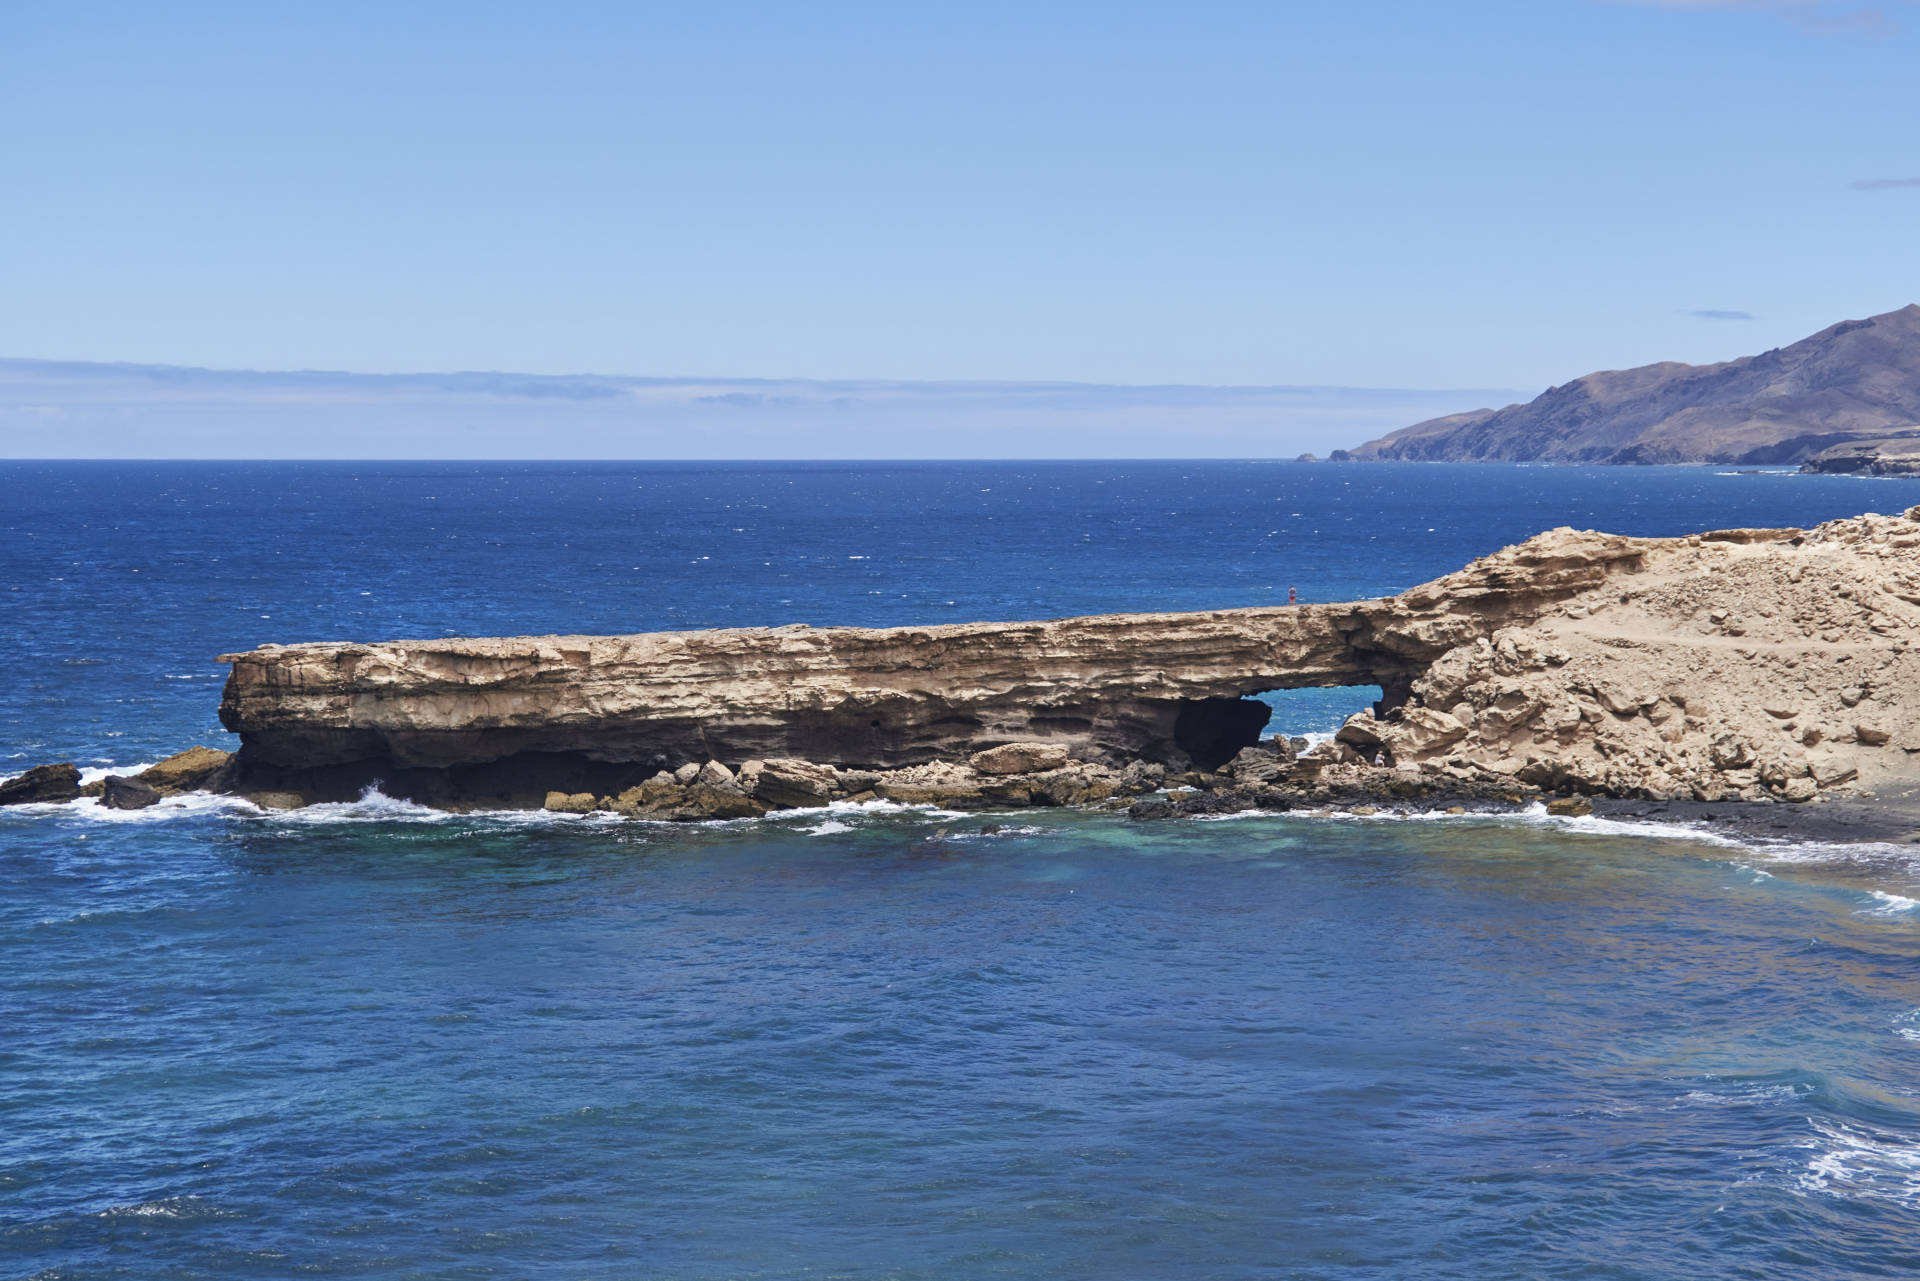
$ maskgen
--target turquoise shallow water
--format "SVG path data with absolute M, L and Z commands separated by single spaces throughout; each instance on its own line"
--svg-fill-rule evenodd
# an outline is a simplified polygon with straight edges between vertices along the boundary
M 990 819 L 878 808 L 687 828 L 544 816 L 440 816 L 379 798 L 276 817 L 210 798 L 132 815 L 33 807 L 0 815 L 0 1275 L 54 1277 L 1769 1277 L 1910 1275 L 1920 1251 L 1920 874 L 1900 849 L 1743 848 L 1707 833 L 1580 820 L 1257 817 L 1156 824 L 1057 810 Z M 5 623 L 16 657 L 0 688 L 0 756 L 125 766 L 209 735 L 218 650 L 272 639 L 789 621 L 970 617 L 1240 603 L 1298 579 L 1316 599 L 1404 587 L 1587 503 L 1597 523 L 1636 532 L 1805 520 L 1906 504 L 1905 486 L 1781 476 L 1209 466 L 848 469 L 10 469 Z M 1272 506 L 1305 514 L 1278 548 L 1260 517 Z M 1316 695 L 1288 715 L 1332 718 L 1351 695 Z

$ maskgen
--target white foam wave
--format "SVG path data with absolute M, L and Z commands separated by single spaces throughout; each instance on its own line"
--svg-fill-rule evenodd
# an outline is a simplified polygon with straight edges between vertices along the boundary
M 1920 908 L 1920 900 L 1879 890 L 1870 890 L 1869 894 L 1875 902 L 1874 906 L 1862 910 L 1863 914 L 1878 916 L 1897 916 Z
M 1290 812 L 1254 809 L 1229 813 L 1211 814 L 1199 814 L 1188 816 L 1192 822 L 1228 822 L 1264 818 L 1282 818 L 1290 816 Z
M 748 826 L 772 823 L 810 823 L 818 821 L 842 824 L 826 831 L 851 830 L 846 819 L 898 816 L 950 820 L 983 818 L 982 813 L 947 810 L 925 804 L 906 804 L 877 799 L 863 802 L 840 800 L 803 808 L 772 811 L 764 816 L 690 821 L 646 818 L 630 820 L 610 815 L 596 815 L 622 822 L 635 821 L 670 829 Z M 500 811 L 502 817 L 525 812 L 519 811 Z M 821 834 L 821 829 L 807 829 L 805 834 Z M 1009 811 L 993 811 L 1003 815 Z
M 253 807 L 259 812 L 279 821 L 302 824 L 389 822 L 444 822 L 456 818 L 456 814 L 385 795 L 376 784 L 366 787 L 356 801 L 319 803 L 292 810 L 278 810 Z
M 93 820 L 114 823 L 167 821 L 184 817 L 211 815 L 244 815 L 255 811 L 256 807 L 239 797 L 203 792 L 191 792 L 164 798 L 153 806 L 135 810 L 110 809 L 98 800 L 89 798 L 72 804 L 76 813 Z
M 789 812 L 796 815 L 810 815 L 824 811 L 830 814 L 874 815 L 918 815 L 948 819 L 981 818 L 981 813 L 943 809 L 930 804 L 909 804 L 880 799 L 858 802 L 844 800 L 831 802 L 824 806 Z M 1010 811 L 994 811 L 999 814 Z
M 195 1220 L 229 1216 L 205 1198 L 189 1195 L 170 1197 L 128 1205 L 114 1205 L 97 1212 L 97 1217 L 105 1219 L 131 1218 L 136 1219 Z
M 107 765 L 80 769 L 80 781 L 83 786 L 102 780 L 109 776 L 131 777 L 151 767 L 156 762 L 143 762 L 130 765 Z
M 265 809 L 248 805 L 252 812 L 278 822 L 299 825 L 399 823 L 439 824 L 476 821 L 521 826 L 615 826 L 629 821 L 622 816 L 605 810 L 583 814 L 553 811 L 513 809 L 453 811 L 439 809 L 383 793 L 377 783 L 366 787 L 358 799 L 350 802 L 322 802 L 290 810 Z
M 1796 1184 L 1803 1193 L 1847 1196 L 1892 1202 L 1905 1208 L 1920 1206 L 1920 1145 L 1910 1139 L 1870 1133 L 1844 1124 L 1812 1121 L 1815 1139 L 1801 1146 L 1812 1152 Z
M 1692 841 L 1732 849 L 1751 849 L 1750 844 L 1736 837 L 1713 829 L 1701 823 L 1667 822 L 1638 819 L 1614 819 L 1595 815 L 1566 817 L 1549 815 L 1544 804 L 1534 803 L 1521 812 L 1520 817 L 1528 823 L 1588 834 L 1630 836 Z
M 1855 910 L 1858 916 L 1905 923 L 1920 917 L 1920 900 L 1914 887 L 1920 879 L 1920 851 L 1913 846 L 1878 842 L 1838 843 L 1759 839 L 1742 842 L 1740 847 L 1767 863 L 1795 867 L 1847 869 L 1836 873 L 1852 883 L 1853 892 L 1867 894 L 1869 901 Z M 1893 888 L 1875 889 L 1858 884 L 1864 878 Z M 1750 869 L 1758 879 L 1771 876 L 1764 870 Z
M 983 839 L 990 840 L 1003 837 L 1016 836 L 1043 835 L 1053 829 L 1031 824 L 1001 825 L 991 832 L 979 830 L 951 833 L 957 839 Z M 970 815 L 977 819 L 982 815 Z
M 1294 735 L 1285 735 L 1290 738 L 1297 737 L 1302 739 L 1308 744 L 1305 750 L 1309 751 L 1333 740 L 1337 730 L 1330 730 L 1326 731 L 1310 731 Z
M 1791 1101 L 1799 1097 L 1799 1092 L 1790 1084 L 1771 1083 L 1751 1085 L 1726 1092 L 1707 1090 L 1693 1090 L 1679 1097 L 1677 1104 L 1694 1107 L 1727 1107 Z
M 102 762 L 102 758 L 94 758 L 97 763 L 80 769 L 79 773 L 80 781 L 83 786 L 99 781 L 111 775 L 130 777 L 151 767 L 155 762 L 149 761 L 123 765 Z M 0 785 L 26 774 L 26 770 L 0 774 Z M 15 753 L 15 759 L 27 754 Z
M 1255 809 L 1225 814 L 1193 815 L 1196 821 L 1228 821 L 1262 818 L 1303 819 L 1322 822 L 1423 822 L 1540 827 L 1587 834 L 1694 841 L 1729 848 L 1748 848 L 1740 839 L 1696 824 L 1549 815 L 1544 804 L 1537 802 L 1517 810 L 1450 813 L 1443 809 L 1402 809 L 1389 806 L 1374 807 L 1374 813 L 1359 813 L 1350 808 L 1342 809 L 1276 811 Z
M 188 817 L 223 813 L 236 816 L 258 813 L 257 808 L 240 798 L 203 792 L 194 792 L 165 797 L 154 805 L 140 809 L 125 810 L 108 808 L 97 798 L 82 797 L 71 802 L 16 805 L 0 810 L 0 814 L 83 822 L 97 822 L 115 824 L 133 824 L 170 821 Z
M 120 823 L 160 821 L 216 813 L 242 818 L 263 818 L 282 823 L 312 825 L 335 823 L 443 823 L 467 819 L 520 826 L 599 824 L 614 825 L 632 822 L 621 815 L 599 810 L 585 815 L 541 810 L 494 809 L 453 812 L 386 795 L 375 783 L 350 802 L 323 802 L 289 810 L 259 806 L 242 797 L 204 792 L 176 793 L 147 808 L 131 810 L 108 809 L 96 798 L 79 798 L 72 802 L 24 804 L 6 807 L 1 813 L 15 817 L 44 817 Z M 777 811 L 764 817 L 715 820 L 693 823 L 665 820 L 637 820 L 667 828 L 735 826 L 772 822 L 814 822 L 823 818 L 845 830 L 847 819 L 900 816 L 936 820 L 981 819 L 982 814 L 877 799 L 863 802 L 841 801 L 804 809 Z M 149 765 L 95 767 L 81 772 L 83 784 L 114 774 L 131 776 Z

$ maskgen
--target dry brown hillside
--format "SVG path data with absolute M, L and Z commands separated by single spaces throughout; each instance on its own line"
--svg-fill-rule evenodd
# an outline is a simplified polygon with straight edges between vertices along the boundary
M 1529 403 L 1429 420 L 1362 445 L 1347 456 L 1361 460 L 1601 463 L 1687 463 L 1794 464 L 1834 445 L 1920 427 L 1920 304 L 1866 319 L 1841 322 L 1790 346 L 1720 364 L 1697 366 L 1667 362 L 1626 370 L 1594 373 L 1549 390 Z

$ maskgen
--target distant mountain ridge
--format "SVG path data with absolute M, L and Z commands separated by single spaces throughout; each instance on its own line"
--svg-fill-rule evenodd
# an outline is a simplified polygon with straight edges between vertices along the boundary
M 1530 402 L 1430 419 L 1344 452 L 1353 460 L 1494 461 L 1611 464 L 1731 463 L 1757 465 L 1798 463 L 1833 446 L 1920 428 L 1920 307 L 1919 303 L 1867 319 L 1843 321 L 1785 348 L 1708 366 L 1663 362 L 1622 371 L 1600 371 L 1550 389 Z

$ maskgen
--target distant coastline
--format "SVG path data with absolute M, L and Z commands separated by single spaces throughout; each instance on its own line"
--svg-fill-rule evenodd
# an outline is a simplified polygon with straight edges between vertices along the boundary
M 370 374 L 333 371 L 243 371 L 146 364 L 0 359 L 0 456 L 20 458 L 168 458 L 293 460 L 542 459 L 582 461 L 1080 459 L 1278 458 L 1332 447 L 1409 420 L 1517 395 L 1507 388 L 1421 389 L 1294 385 L 1099 384 L 1068 381 L 706 378 L 479 372 Z
M 1784 348 L 1705 367 L 1666 362 L 1626 370 L 1596 372 L 1549 389 L 1531 401 L 1438 416 L 1328 456 L 1336 461 L 1446 461 L 1634 464 L 1799 465 L 1841 447 L 1865 441 L 1920 438 L 1920 303 L 1866 319 L 1844 321 Z

